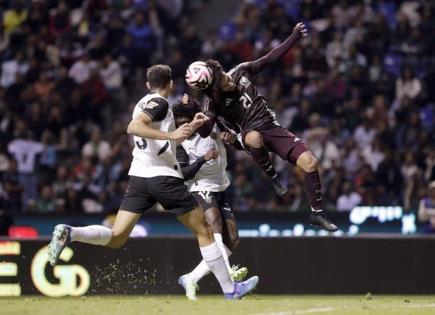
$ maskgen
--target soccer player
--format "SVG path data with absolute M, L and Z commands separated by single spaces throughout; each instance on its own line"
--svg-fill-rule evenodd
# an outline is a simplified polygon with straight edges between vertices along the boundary
M 240 281 L 245 277 L 248 271 L 244 266 L 238 270 L 236 266 L 230 267 L 228 258 L 237 246 L 239 241 L 236 222 L 226 195 L 226 190 L 230 184 L 226 171 L 227 163 L 225 146 L 219 138 L 217 126 L 212 134 L 204 139 L 197 132 L 177 146 L 176 155 L 189 191 L 193 193 L 204 212 L 206 221 L 211 228 L 216 242 L 220 248 L 227 267 L 233 280 Z M 211 271 L 204 259 L 193 271 L 180 277 L 178 282 L 185 289 L 187 298 L 196 301 L 197 282 Z M 184 95 L 183 99 L 175 104 L 172 109 L 174 114 L 176 126 L 181 126 L 187 123 L 190 124 L 200 109 L 196 102 L 190 99 L 188 95 Z
M 133 136 L 135 146 L 133 150 L 133 158 L 129 173 L 130 178 L 128 186 L 118 212 L 112 229 L 97 225 L 82 227 L 73 227 L 62 224 L 56 226 L 50 243 L 48 252 L 50 263 L 55 266 L 63 249 L 71 242 L 75 241 L 114 248 L 123 246 L 136 223 L 142 214 L 158 202 L 168 211 L 174 213 L 179 221 L 189 228 L 196 237 L 204 260 L 217 279 L 227 299 L 239 299 L 254 289 L 258 281 L 258 277 L 253 277 L 244 282 L 234 282 L 230 276 L 220 249 L 205 221 L 203 212 L 196 205 L 195 199 L 188 191 L 184 183 L 182 174 L 175 155 L 176 142 L 180 142 L 189 137 L 207 118 L 201 113 L 197 114 L 191 123 L 182 125 L 176 130 L 172 111 L 169 107 L 167 99 L 173 87 L 170 67 L 165 65 L 155 65 L 147 70 L 147 87 L 151 92 L 142 98 L 136 105 L 133 112 L 132 119 L 127 128 L 127 133 Z
M 274 113 L 268 108 L 266 99 L 250 80 L 250 76 L 255 75 L 287 53 L 290 48 L 301 38 L 307 35 L 306 26 L 302 23 L 298 23 L 289 37 L 282 43 L 273 49 L 266 55 L 254 61 L 241 63 L 226 73 L 218 61 L 212 60 L 205 62 L 197 61 L 190 65 L 186 74 L 186 81 L 192 88 L 203 91 L 209 98 L 208 115 L 211 119 L 202 128 L 200 132 L 202 136 L 208 136 L 217 116 L 223 117 L 242 137 L 242 143 L 271 181 L 278 195 L 284 195 L 288 189 L 280 182 L 269 155 L 269 150 L 283 159 L 300 167 L 305 173 L 304 185 L 311 206 L 310 223 L 332 232 L 337 230 L 337 226 L 328 220 L 322 209 L 322 198 L 321 183 L 317 166 L 317 161 L 306 144 L 277 123 Z

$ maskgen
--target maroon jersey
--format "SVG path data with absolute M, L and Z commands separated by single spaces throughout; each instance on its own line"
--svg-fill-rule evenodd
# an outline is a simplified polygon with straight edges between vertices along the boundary
M 234 81 L 237 87 L 235 91 L 227 92 L 223 92 L 223 97 L 224 103 L 220 104 L 216 104 L 212 102 L 209 105 L 209 109 L 217 115 L 222 117 L 229 123 L 238 129 L 246 131 L 253 130 L 266 129 L 278 125 L 274 113 L 268 108 L 266 99 L 258 90 L 254 84 L 250 80 L 251 75 L 255 74 L 255 62 L 246 62 L 239 65 L 229 71 L 228 73 Z
M 228 73 L 234 81 L 236 85 L 236 90 L 222 93 L 222 100 L 218 104 L 212 100 L 209 101 L 208 111 L 213 116 L 203 129 L 202 136 L 207 136 L 211 129 L 208 125 L 213 126 L 216 116 L 219 116 L 229 123 L 235 131 L 263 130 L 278 126 L 274 113 L 268 108 L 266 99 L 258 90 L 250 80 L 252 76 L 257 74 L 267 65 L 275 61 L 282 56 L 303 36 L 298 32 L 294 32 L 282 43 L 272 50 L 266 55 L 254 61 L 242 63 L 231 69 Z

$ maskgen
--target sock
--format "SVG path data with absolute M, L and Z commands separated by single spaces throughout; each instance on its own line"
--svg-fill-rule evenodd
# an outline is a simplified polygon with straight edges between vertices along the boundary
M 250 148 L 250 152 L 253 158 L 266 174 L 269 177 L 273 177 L 277 176 L 277 173 L 272 163 L 268 152 L 264 146 L 260 148 Z
M 304 182 L 305 188 L 310 204 L 312 211 L 317 212 L 321 212 L 322 210 L 322 192 L 321 183 L 318 171 L 316 170 L 317 171 L 305 173 L 305 178 Z
M 201 261 L 198 266 L 197 266 L 187 275 L 190 279 L 191 280 L 196 283 L 210 273 L 210 268 L 204 260 L 201 260 Z M 223 257 L 225 261 L 225 256 L 226 258 L 225 264 L 227 265 L 227 268 L 231 268 L 229 262 L 228 257 L 230 257 L 232 253 L 228 248 L 222 241 L 222 234 L 215 233 L 217 234 L 213 234 L 214 238 L 220 249 L 222 253 L 222 257 Z M 220 246 L 218 238 L 221 241 L 224 249 L 222 252 L 222 248 Z M 224 253 L 225 250 L 226 256 Z
M 79 227 L 71 227 L 71 241 L 76 241 L 96 245 L 107 245 L 110 241 L 112 236 L 112 232 L 109 228 L 99 225 L 89 225 L 91 226 Z
M 207 264 L 217 279 L 224 293 L 230 293 L 234 292 L 234 283 L 230 276 L 224 260 L 220 249 L 216 242 L 214 242 L 211 244 L 206 246 L 200 247 L 200 250 L 204 260 Z
M 232 271 L 230 266 L 227 251 L 228 250 L 224 244 L 223 241 L 222 234 L 218 233 L 215 233 L 213 234 L 216 242 L 222 254 L 222 256 L 224 260 L 229 273 L 231 274 L 231 270 Z

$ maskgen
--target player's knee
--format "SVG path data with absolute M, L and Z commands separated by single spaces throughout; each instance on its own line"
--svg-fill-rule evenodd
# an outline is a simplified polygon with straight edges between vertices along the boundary
M 316 171 L 318 166 L 318 162 L 316 158 L 314 157 L 312 153 L 307 151 L 298 159 L 300 159 L 299 163 L 296 163 L 306 172 L 312 172 Z
M 127 237 L 122 233 L 117 232 L 119 231 L 113 230 L 112 231 L 112 236 L 111 240 L 107 246 L 114 249 L 118 249 L 124 246 L 127 240 L 128 236 Z
M 220 215 L 206 215 L 206 220 L 208 225 L 214 233 L 220 233 L 222 234 L 223 227 L 221 217 L 220 219 Z
M 263 144 L 262 138 L 260 133 L 256 131 L 251 131 L 247 133 L 244 139 L 245 144 L 249 147 L 252 148 L 260 148 L 264 145 Z

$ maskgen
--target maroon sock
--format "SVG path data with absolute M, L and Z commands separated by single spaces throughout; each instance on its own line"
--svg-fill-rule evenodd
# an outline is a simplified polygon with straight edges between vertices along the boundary
M 275 177 L 277 174 L 275 169 L 270 159 L 270 157 L 268 151 L 264 148 L 266 147 L 262 147 L 260 148 L 250 148 L 250 152 L 253 158 L 266 174 L 267 176 L 271 177 Z
M 323 210 L 322 207 L 322 192 L 321 183 L 318 171 L 317 170 L 313 172 L 309 172 L 305 173 L 305 179 L 304 183 L 306 192 L 307 193 L 311 208 L 315 211 L 319 211 Z

